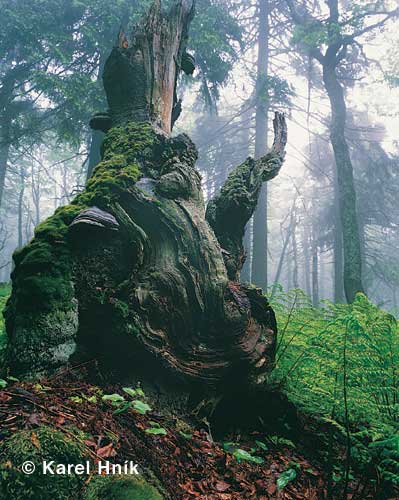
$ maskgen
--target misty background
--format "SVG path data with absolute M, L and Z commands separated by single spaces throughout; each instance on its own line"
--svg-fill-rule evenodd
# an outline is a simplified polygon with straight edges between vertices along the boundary
M 323 39 L 323 23 L 331 14 L 325 0 L 291 2 L 284 0 L 198 0 L 196 17 L 191 30 L 189 49 L 195 57 L 197 68 L 192 78 L 184 77 L 179 83 L 178 95 L 183 99 L 183 111 L 173 133 L 187 132 L 199 148 L 198 168 L 202 175 L 205 198 L 210 199 L 218 192 L 230 171 L 250 156 L 258 156 L 271 146 L 273 112 L 285 111 L 288 123 L 288 143 L 286 161 L 278 177 L 264 189 L 256 215 L 246 229 L 247 261 L 241 278 L 271 290 L 280 284 L 286 289 L 302 288 L 316 307 L 325 299 L 344 302 L 343 279 L 344 256 L 335 160 L 330 139 L 330 119 L 333 110 L 324 85 L 321 64 L 313 55 L 314 49 L 326 50 L 331 40 Z M 100 156 L 101 133 L 91 131 L 88 124 L 92 113 L 106 109 L 101 73 L 106 58 L 122 32 L 129 34 L 135 21 L 150 3 L 145 0 L 109 2 L 102 0 L 75 1 L 49 0 L 29 2 L 0 0 L 3 30 L 0 40 L 0 281 L 8 283 L 12 269 L 12 253 L 32 239 L 35 227 L 58 207 L 69 203 L 81 190 Z M 399 183 L 399 20 L 397 15 L 387 16 L 384 12 L 394 12 L 398 2 L 344 1 L 339 2 L 340 16 L 336 24 L 344 36 L 353 37 L 336 69 L 347 107 L 345 134 L 352 160 L 356 198 L 356 211 L 361 253 L 363 286 L 370 299 L 394 313 L 398 313 L 399 262 L 398 205 Z

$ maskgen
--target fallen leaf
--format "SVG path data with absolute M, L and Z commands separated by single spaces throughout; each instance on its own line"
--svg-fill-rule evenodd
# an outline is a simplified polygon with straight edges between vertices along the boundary
M 0 391 L 0 402 L 6 402 L 13 398 L 8 394 L 4 393 L 6 392 Z
M 65 422 L 65 418 L 62 416 L 58 416 L 56 422 L 57 426 L 58 424 L 59 426 L 64 424 Z
M 31 435 L 31 441 L 34 446 L 38 449 L 40 449 L 40 443 L 37 436 L 35 432 L 32 432 Z
M 218 481 L 215 486 L 217 491 L 219 492 L 223 492 L 230 488 L 230 484 L 227 483 L 223 481 Z
M 104 458 L 113 457 L 116 455 L 116 452 L 114 448 L 112 443 L 109 444 L 99 449 L 96 452 L 96 453 L 100 458 Z

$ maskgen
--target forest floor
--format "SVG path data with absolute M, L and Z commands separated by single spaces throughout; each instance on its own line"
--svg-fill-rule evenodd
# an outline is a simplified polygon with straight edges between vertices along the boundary
M 243 499 L 260 500 L 278 499 L 295 500 L 303 499 L 312 500 L 329 498 L 327 477 L 315 454 L 305 452 L 288 441 L 255 433 L 238 440 L 236 435 L 224 440 L 229 442 L 215 442 L 208 427 L 194 426 L 182 418 L 164 414 L 160 408 L 150 408 L 151 403 L 140 389 L 137 397 L 142 404 L 133 405 L 121 386 L 100 387 L 83 381 L 81 374 L 76 372 L 67 372 L 54 378 L 43 380 L 39 383 L 13 381 L 0 391 L 0 441 L 19 430 L 26 429 L 30 431 L 33 444 L 40 449 L 35 429 L 44 425 L 71 435 L 85 435 L 83 444 L 94 463 L 104 459 L 119 463 L 132 460 L 145 470 L 151 470 L 164 486 L 166 497 L 175 500 L 239 500 Z M 352 478 L 349 484 L 347 500 L 375 498 L 362 478 Z M 331 483 L 334 498 L 342 500 L 342 484 Z M 126 396 L 122 403 L 115 394 Z M 8 458 L 0 455 L 0 463 Z M 21 464 L 9 464 L 17 469 Z

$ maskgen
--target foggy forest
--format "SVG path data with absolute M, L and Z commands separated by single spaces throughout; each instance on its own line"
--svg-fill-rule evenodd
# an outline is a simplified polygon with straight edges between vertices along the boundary
M 0 500 L 270 500 L 399 500 L 399 0 L 0 0 L 0 393 Z M 133 463 L 133 474 L 121 466 Z M 61 469 L 71 463 L 72 473 Z

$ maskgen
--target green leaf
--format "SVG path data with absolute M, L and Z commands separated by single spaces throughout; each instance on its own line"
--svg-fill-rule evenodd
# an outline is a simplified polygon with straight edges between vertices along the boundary
M 183 432 L 184 431 L 180 431 L 179 434 L 183 437 L 187 439 L 191 439 L 192 438 L 192 434 Z
M 116 415 L 128 410 L 132 405 L 132 403 L 130 402 L 126 402 L 126 403 L 122 405 L 113 412 L 114 415 Z
M 124 387 L 122 390 L 130 396 L 132 397 L 136 397 L 138 394 L 136 389 L 131 388 L 127 387 Z
M 167 430 L 161 427 L 152 427 L 145 430 L 145 433 L 149 434 L 158 435 L 167 435 Z
M 288 483 L 292 481 L 297 477 L 297 473 L 296 470 L 291 468 L 282 473 L 279 477 L 277 481 L 277 486 L 279 490 L 281 490 L 285 488 Z
M 246 451 L 239 448 L 237 448 L 233 453 L 233 455 L 237 460 L 239 462 L 243 460 L 253 462 L 259 464 L 263 463 L 265 461 L 260 457 L 254 456 L 249 453 Z
M 83 398 L 79 396 L 73 396 L 69 398 L 72 402 L 80 404 L 83 403 Z
M 238 445 L 238 443 L 230 442 L 225 442 L 224 444 L 223 442 L 223 447 L 224 451 L 228 452 L 229 453 L 233 453 L 235 449 Z
M 268 446 L 264 443 L 260 441 L 255 441 L 256 445 L 261 449 L 265 451 L 268 451 Z
M 139 400 L 135 400 L 134 402 L 133 400 L 133 407 L 138 413 L 143 414 L 143 415 L 152 410 L 152 409 L 148 404 L 143 402 Z
M 0 379 L 0 388 L 4 388 L 8 385 L 6 380 L 2 379 Z
M 114 393 L 115 394 L 105 395 L 102 398 L 103 401 L 110 401 L 114 403 L 120 403 L 125 401 L 125 398 L 122 396 L 118 394 Z

